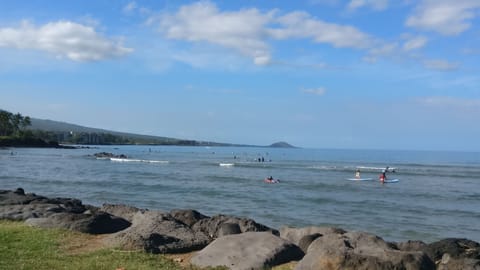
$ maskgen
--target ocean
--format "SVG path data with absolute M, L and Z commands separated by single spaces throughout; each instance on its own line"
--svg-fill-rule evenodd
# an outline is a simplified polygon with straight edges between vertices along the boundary
M 350 230 L 358 230 L 373 233 L 389 241 L 420 240 L 430 242 L 449 237 L 467 238 L 480 243 L 480 153 L 467 152 L 412 151 L 301 149 L 238 147 L 125 146 L 97 146 L 89 149 L 57 149 L 23 148 L 0 149 L 0 189 L 14 189 L 21 186 L 25 191 L 51 197 L 72 197 L 80 199 L 85 203 L 99 206 L 104 203 L 126 204 L 144 208 L 169 211 L 173 209 L 195 209 L 206 215 L 226 214 L 251 218 L 258 222 L 277 229 L 285 225 L 297 227 L 312 226 L 335 226 Z M 397 178 L 400 182 L 382 185 L 378 180 L 378 176 L 387 165 L 396 171 L 387 173 L 388 179 Z M 129 159 L 97 159 L 92 155 L 98 152 L 108 152 L 127 155 Z M 373 181 L 349 181 L 360 166 L 362 178 L 373 178 Z M 279 184 L 270 184 L 263 182 L 268 175 L 280 180 Z

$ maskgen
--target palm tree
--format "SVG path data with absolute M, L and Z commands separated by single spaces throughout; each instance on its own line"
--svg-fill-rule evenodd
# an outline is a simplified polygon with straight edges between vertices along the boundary
M 23 131 L 28 125 L 29 127 L 31 124 L 31 118 L 28 116 L 24 116 L 26 117 L 23 117 L 20 123 L 20 125 Z
M 8 136 L 12 134 L 13 128 L 11 121 L 12 114 L 10 112 L 2 110 L 0 110 L 0 135 L 3 136 Z
M 13 135 L 19 135 L 19 128 L 21 121 L 22 123 L 23 117 L 20 113 L 18 113 L 13 115 L 12 114 L 10 121 L 12 123 L 13 131 Z
M 0 136 L 9 136 L 16 135 L 16 136 L 20 135 L 20 133 L 24 131 L 26 127 L 31 125 L 31 120 L 29 116 L 23 117 L 20 113 L 14 114 L 13 114 L 7 111 L 1 110 L 0 111 Z

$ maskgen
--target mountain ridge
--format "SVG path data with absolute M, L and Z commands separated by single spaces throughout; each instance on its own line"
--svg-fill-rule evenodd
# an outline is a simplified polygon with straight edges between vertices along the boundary
M 122 132 L 115 131 L 97 128 L 93 128 L 70 123 L 46 119 L 31 118 L 31 124 L 30 129 L 45 132 L 55 133 L 60 142 L 67 136 L 72 136 L 75 134 L 82 134 L 113 135 L 122 138 L 125 143 L 119 143 L 122 144 L 169 145 L 184 145 L 207 146 L 229 146 L 252 147 L 290 148 L 297 148 L 285 142 L 277 142 L 267 146 L 240 144 L 224 143 L 186 139 L 182 139 L 169 137 Z M 87 141 L 87 143 L 79 143 L 82 144 L 96 144 L 91 141 Z M 99 141 L 97 137 L 97 140 L 93 140 L 93 142 Z M 109 144 L 116 144 L 114 143 L 106 143 Z

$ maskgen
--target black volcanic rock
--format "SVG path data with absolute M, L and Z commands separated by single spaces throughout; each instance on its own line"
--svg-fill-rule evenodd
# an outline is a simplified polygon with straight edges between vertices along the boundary
M 201 249 L 210 243 L 211 239 L 202 232 L 193 230 L 193 229 L 172 217 L 169 213 L 145 210 L 146 211 L 139 211 L 132 217 L 132 225 L 128 228 L 111 235 L 105 239 L 107 245 L 114 247 L 120 247 L 123 249 L 145 250 L 147 252 L 156 254 L 161 253 L 178 253 L 189 252 Z
M 363 232 L 348 232 L 342 229 L 329 227 L 281 228 L 280 232 L 249 219 L 226 215 L 206 216 L 192 209 L 173 210 L 169 212 L 152 211 L 131 206 L 104 204 L 101 208 L 83 204 L 80 200 L 72 198 L 50 198 L 26 192 L 21 188 L 14 190 L 0 190 L 0 220 L 9 220 L 24 221 L 30 225 L 45 228 L 62 228 L 92 234 L 111 234 L 102 239 L 105 245 L 128 250 L 142 250 L 152 253 L 183 253 L 203 249 L 192 257 L 192 264 L 199 266 L 210 266 L 225 265 L 233 270 L 256 269 L 263 269 L 291 261 L 299 261 L 294 270 L 328 269 L 437 270 L 480 270 L 480 244 L 472 240 L 457 238 L 448 238 L 429 244 L 416 240 L 399 243 L 390 243 L 375 235 Z
M 30 218 L 26 220 L 26 223 L 33 226 L 44 228 L 61 228 L 92 234 L 109 234 L 124 230 L 132 224 L 123 218 L 112 216 L 111 214 L 103 212 L 98 212 L 83 214 L 79 214 L 68 212 L 58 212 L 60 213 L 55 213 L 47 217 L 39 218 Z
M 105 212 L 99 211 L 97 207 L 82 204 L 81 200 L 70 198 L 50 198 L 30 193 L 25 193 L 21 187 L 14 191 L 0 190 L 0 219 L 20 221 L 25 221 L 29 224 L 34 226 L 46 228 L 63 228 L 86 233 L 95 234 L 113 233 L 124 229 L 130 226 L 130 222 L 120 217 L 117 217 Z
M 96 153 L 93 155 L 97 158 L 119 158 L 124 159 L 129 158 L 126 155 L 122 154 L 117 155 L 109 152 L 98 152 L 100 153 Z

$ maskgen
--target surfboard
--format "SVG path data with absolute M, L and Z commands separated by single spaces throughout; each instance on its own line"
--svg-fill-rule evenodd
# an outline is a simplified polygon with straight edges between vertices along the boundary
M 348 178 L 345 180 L 354 181 L 370 181 L 375 179 L 372 178 Z
M 388 180 L 384 180 L 383 183 L 395 183 L 399 182 L 399 179 L 386 179 Z
M 264 179 L 264 181 L 265 183 L 274 184 L 280 183 L 280 180 L 278 179 L 274 179 L 270 180 L 268 179 Z

